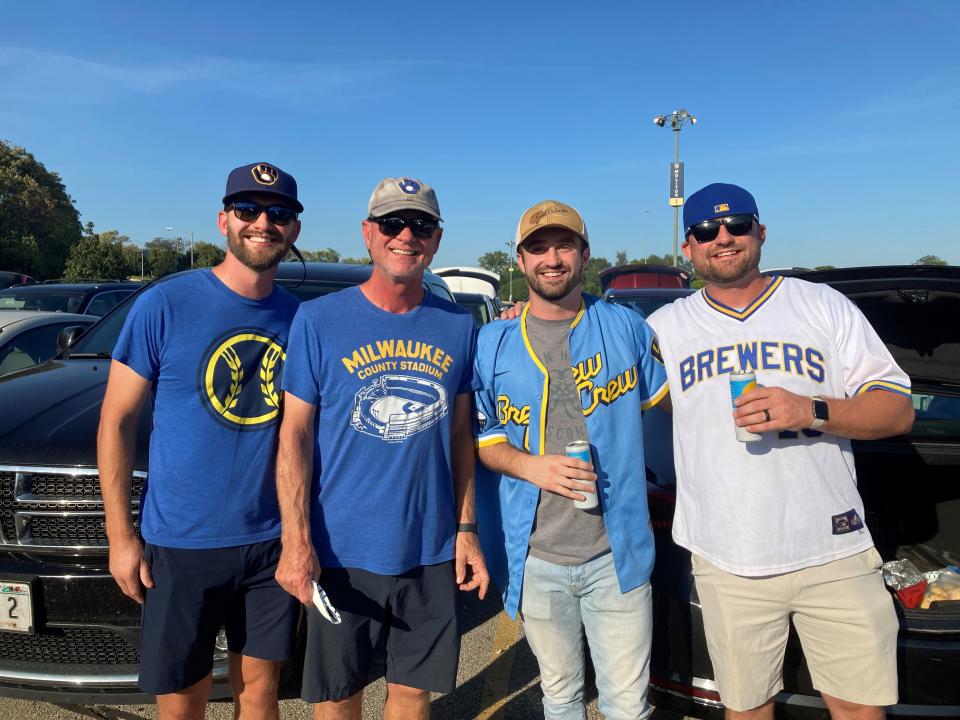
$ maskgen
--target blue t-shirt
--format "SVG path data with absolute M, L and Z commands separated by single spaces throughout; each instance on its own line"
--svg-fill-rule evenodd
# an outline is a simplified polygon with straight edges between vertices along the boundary
M 428 293 L 413 311 L 397 315 L 378 308 L 368 301 L 357 286 L 301 304 L 291 329 L 288 361 L 282 383 L 283 389 L 318 408 L 311 510 L 312 535 L 321 566 L 362 568 L 380 574 L 399 574 L 417 566 L 446 562 L 454 556 L 455 499 L 451 470 L 451 424 L 456 395 L 472 392 L 475 325 L 470 312 Z
M 153 383 L 153 421 L 149 458 L 149 475 L 141 506 L 141 534 L 150 544 L 180 548 L 209 548 L 237 546 L 279 537 L 280 525 L 274 475 L 276 428 L 279 419 L 280 389 L 288 331 L 300 301 L 276 285 L 269 296 L 259 301 L 246 298 L 230 290 L 208 269 L 166 280 L 145 291 L 130 310 L 112 357 Z

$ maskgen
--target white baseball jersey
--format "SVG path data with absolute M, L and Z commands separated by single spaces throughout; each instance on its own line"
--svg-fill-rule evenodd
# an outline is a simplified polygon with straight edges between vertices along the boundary
M 909 380 L 857 307 L 832 287 L 778 276 L 754 301 L 741 310 L 718 303 L 704 290 L 659 309 L 648 321 L 657 334 L 668 378 L 673 408 L 674 457 L 677 474 L 677 504 L 673 530 L 674 541 L 729 572 L 748 577 L 779 574 L 840 559 L 870 548 L 873 541 L 863 521 L 863 504 L 857 490 L 853 456 L 849 439 L 814 431 L 766 433 L 759 442 L 745 443 L 736 440 L 729 380 L 730 371 L 754 369 L 760 386 L 778 386 L 800 395 L 844 398 L 875 389 L 910 395 Z

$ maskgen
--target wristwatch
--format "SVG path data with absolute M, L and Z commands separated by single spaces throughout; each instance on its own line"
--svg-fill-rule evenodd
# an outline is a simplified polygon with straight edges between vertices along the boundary
M 468 532 L 478 534 L 479 530 L 477 523 L 459 523 L 457 528 L 457 532 Z
M 813 421 L 809 427 L 811 429 L 818 429 L 826 423 L 829 419 L 829 407 L 827 402 L 818 396 L 812 396 L 812 407 Z

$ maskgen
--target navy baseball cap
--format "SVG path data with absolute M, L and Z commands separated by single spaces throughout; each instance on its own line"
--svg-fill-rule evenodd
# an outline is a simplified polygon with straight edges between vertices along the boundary
M 755 199 L 747 190 L 733 184 L 713 183 L 692 194 L 685 202 L 683 212 L 684 234 L 686 235 L 692 226 L 702 222 L 732 215 L 749 214 L 759 219 L 759 214 Z
M 227 181 L 225 195 L 223 199 L 224 207 L 228 205 L 240 195 L 249 193 L 272 194 L 290 201 L 297 213 L 303 212 L 303 207 L 297 197 L 297 184 L 293 176 L 268 163 L 255 163 L 236 168 L 230 172 Z

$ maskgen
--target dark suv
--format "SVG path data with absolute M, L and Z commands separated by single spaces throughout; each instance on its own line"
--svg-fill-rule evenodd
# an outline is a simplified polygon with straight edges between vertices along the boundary
M 140 607 L 121 593 L 107 570 L 107 544 L 96 459 L 96 435 L 111 353 L 134 297 L 130 297 L 83 334 L 68 351 L 40 365 L 0 377 L 0 549 L 0 694 L 55 702 L 120 704 L 152 701 L 136 687 L 139 656 Z M 276 281 L 304 300 L 360 283 L 370 276 L 371 265 L 282 263 Z M 151 410 L 146 409 L 139 425 L 132 503 L 136 511 L 147 470 Z M 225 643 L 219 643 L 214 666 L 214 697 L 229 697 Z M 452 295 L 442 279 L 428 272 L 424 283 L 426 290 L 452 302 Z
M 141 282 L 109 281 L 62 283 L 44 283 L 16 286 L 0 290 L 0 309 L 27 310 L 35 310 L 93 315 L 100 317 L 104 315 L 130 295 L 145 285 Z

